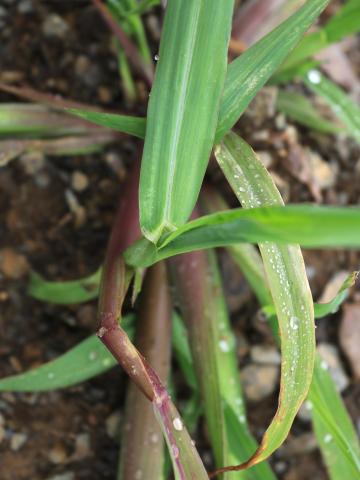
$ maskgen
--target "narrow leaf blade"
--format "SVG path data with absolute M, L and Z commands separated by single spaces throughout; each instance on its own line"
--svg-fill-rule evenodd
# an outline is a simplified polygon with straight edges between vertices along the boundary
M 247 50 L 229 65 L 224 90 L 224 94 L 220 110 L 215 143 L 219 142 L 222 138 L 234 125 L 256 94 L 276 70 L 329 2 L 329 0 L 308 0 L 302 8 Z
M 179 254 L 197 250 L 231 245 L 239 243 L 256 243 L 268 241 L 287 244 L 297 243 L 304 247 L 314 248 L 325 247 L 342 247 L 351 248 L 360 246 L 360 209 L 355 207 L 327 207 L 308 205 L 292 205 L 283 207 L 261 207 L 250 210 L 236 209 L 204 216 L 197 220 L 191 221 L 168 237 L 160 249 L 145 240 L 139 241 L 126 250 L 124 255 L 127 263 L 132 266 L 141 267 L 149 266 L 159 260 Z
M 103 127 L 115 130 L 120 132 L 129 134 L 137 137 L 143 139 L 145 136 L 146 122 L 145 118 L 136 117 L 125 115 L 121 115 L 113 113 L 105 113 L 88 110 L 71 108 L 72 109 L 67 109 L 68 112 L 87 121 Z
M 336 480 L 343 478 L 352 478 L 358 470 L 358 466 L 360 458 L 358 438 L 342 400 L 326 367 L 317 353 L 313 377 L 309 393 L 307 405 L 311 410 L 316 436 L 328 467 L 331 479 Z M 232 247 L 229 251 L 252 287 L 253 278 L 257 278 L 258 284 L 254 292 L 263 308 L 268 305 L 270 296 L 261 258 L 254 245 L 238 244 L 235 252 Z M 276 340 L 279 342 L 277 321 L 276 316 L 272 316 L 270 324 Z M 355 272 L 344 283 L 340 291 L 348 292 L 342 288 L 351 287 L 354 280 Z M 223 200 L 220 208 L 226 208 Z M 275 314 L 275 310 L 271 304 L 271 311 Z M 248 256 L 249 249 L 252 250 L 252 254 Z M 219 208 L 219 202 L 214 204 Z
M 65 305 L 85 302 L 98 297 L 99 290 L 99 286 L 101 274 L 101 268 L 98 271 L 88 277 L 71 281 L 46 281 L 39 275 L 33 272 L 30 277 L 27 293 L 36 299 L 52 303 Z
M 315 347 L 315 332 L 313 302 L 300 249 L 297 245 L 287 246 L 267 242 L 259 244 L 264 266 L 277 314 L 280 333 L 282 358 L 279 403 L 276 414 L 264 435 L 259 448 L 251 458 L 239 468 L 245 468 L 261 461 L 273 453 L 286 439 L 294 419 L 309 390 L 314 365 Z M 252 150 L 242 139 L 232 133 L 227 135 L 221 145 L 216 151 L 216 158 L 231 186 L 243 207 L 249 209 L 263 205 L 283 205 L 282 199 L 271 178 L 265 168 Z
M 343 128 L 328 120 L 318 113 L 318 112 L 313 106 L 311 102 L 304 96 L 297 93 L 280 90 L 278 94 L 276 105 L 277 109 L 295 121 L 312 129 L 325 133 L 338 133 L 344 130 Z
M 358 437 L 341 397 L 337 391 L 331 376 L 324 364 L 319 354 L 316 359 L 313 380 L 309 394 L 309 404 L 312 408 L 312 419 L 315 432 L 327 467 L 332 480 L 340 480 L 343 478 L 357 478 L 360 473 L 360 447 Z
M 360 143 L 360 108 L 345 92 L 322 74 L 319 70 L 311 69 L 302 77 L 306 85 L 313 91 L 324 99 L 330 106 L 335 114 L 346 127 L 348 134 L 355 138 L 356 142 Z
M 0 379 L 0 391 L 26 392 L 45 391 L 68 387 L 78 384 L 94 377 L 106 371 L 116 365 L 116 361 L 105 347 L 101 343 L 96 335 L 92 335 L 59 357 L 38 367 L 23 373 Z M 134 321 L 134 316 L 130 315 L 123 318 L 124 327 L 131 338 L 135 329 L 133 327 Z

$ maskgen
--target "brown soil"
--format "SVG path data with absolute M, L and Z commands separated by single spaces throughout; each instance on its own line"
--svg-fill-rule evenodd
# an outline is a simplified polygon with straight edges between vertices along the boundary
M 30 268 L 53 280 L 78 278 L 94 272 L 102 262 L 117 199 L 126 176 L 127 166 L 134 158 L 137 143 L 128 136 L 99 154 L 77 157 L 46 158 L 40 168 L 32 172 L 27 169 L 24 161 L 16 160 L 0 171 L 0 248 L 7 257 L 8 266 L 0 275 L 0 335 L 0 377 L 20 372 L 57 357 L 95 330 L 96 301 L 77 306 L 60 307 L 32 300 L 25 292 Z M 118 367 L 108 373 L 76 387 L 50 393 L 34 394 L 0 394 L 0 413 L 4 421 L 6 435 L 0 441 L 0 480 L 43 480 L 72 471 L 74 479 L 99 480 L 116 478 L 119 441 L 106 430 L 106 419 L 115 411 L 121 412 L 124 398 L 125 379 Z M 61 2 L 33 0 L 31 12 L 22 13 L 18 1 L 3 1 L 7 14 L 5 26 L 0 26 L 0 78 L 24 83 L 38 90 L 61 94 L 68 98 L 123 111 L 127 108 L 120 89 L 115 58 L 111 50 L 111 37 L 95 11 L 86 1 Z M 269 151 L 274 159 L 270 169 L 282 179 L 281 189 L 289 202 L 314 201 L 309 188 L 302 183 L 286 168 L 282 151 L 286 146 L 286 124 L 281 130 L 276 127 L 275 114 L 262 116 L 253 110 L 241 118 L 239 129 L 256 150 Z M 350 139 L 340 144 L 298 127 L 298 143 L 309 146 L 338 169 L 332 186 L 323 191 L 323 203 L 358 203 L 360 188 L 359 163 L 355 181 L 354 167 L 359 158 L 360 149 Z M 269 332 L 257 319 L 258 306 L 241 276 L 229 273 L 226 277 L 227 293 L 236 331 L 242 333 L 249 344 L 262 342 L 271 343 Z M 340 270 L 359 269 L 359 256 L 352 252 L 317 252 L 307 251 L 305 257 L 315 298 L 319 296 L 332 275 Z M 315 451 L 285 458 L 278 452 L 271 461 L 280 478 L 291 480 L 308 478 L 321 480 L 327 478 L 319 453 Z M 249 406 L 249 416 L 255 435 L 260 436 L 274 412 L 276 394 Z M 79 205 L 84 208 L 85 216 L 80 222 L 76 220 L 66 200 L 66 191 L 72 189 L 71 177 L 76 170 L 86 175 L 90 185 L 82 193 L 75 192 Z M 344 394 L 352 419 L 360 425 L 360 389 L 343 358 L 351 382 Z M 44 21 L 53 13 L 60 14 L 70 29 L 62 38 L 45 38 L 42 28 Z M 340 313 L 319 323 L 318 338 L 336 344 Z M 209 171 L 209 180 L 219 186 L 230 201 L 235 202 L 213 164 Z M 292 437 L 310 431 L 308 424 L 298 420 L 293 427 Z M 16 450 L 16 434 L 24 434 L 25 442 Z M 12 96 L 0 94 L 0 102 L 17 101 Z M 142 113 L 146 105 L 140 104 L 132 108 L 132 113 Z M 360 291 L 356 289 L 348 301 L 359 300 Z M 207 450 L 205 436 L 199 431 L 200 443 Z M 81 68 L 81 62 L 87 66 L 82 76 L 76 73 Z M 257 115 L 256 129 L 253 115 Z M 246 354 L 241 362 L 248 362 Z M 80 442 L 85 438 L 85 447 Z

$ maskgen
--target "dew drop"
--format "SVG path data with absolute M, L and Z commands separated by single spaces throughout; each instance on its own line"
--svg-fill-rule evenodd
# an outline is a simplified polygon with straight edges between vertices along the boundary
M 105 358 L 102 362 L 103 366 L 107 367 L 111 365 L 111 359 L 109 358 Z
M 160 58 L 158 54 L 155 54 L 154 57 L 155 62 L 157 62 L 159 59 Z
M 150 441 L 154 444 L 158 443 L 159 439 L 159 435 L 155 433 L 153 433 L 150 438 Z
M 292 316 L 291 318 L 290 316 L 290 326 L 293 330 L 297 330 L 299 327 L 299 320 L 296 316 Z
M 172 445 L 172 451 L 175 458 L 178 458 L 179 454 L 179 449 L 176 445 Z
M 228 342 L 225 340 L 223 339 L 219 341 L 219 347 L 221 351 L 225 352 L 229 352 L 230 350 L 230 346 Z
M 97 359 L 97 353 L 95 351 L 91 351 L 89 354 L 89 360 L 93 361 Z
M 48 376 L 48 379 L 52 380 L 55 376 L 53 372 L 49 372 L 47 376 Z
M 327 433 L 324 437 L 324 439 L 323 439 L 325 443 L 327 443 L 331 442 L 332 438 L 333 438 L 331 434 Z
M 321 76 L 319 71 L 315 70 L 310 70 L 307 75 L 310 82 L 314 84 L 319 84 L 321 81 Z
M 327 365 L 326 361 L 322 360 L 320 365 L 323 370 L 327 370 L 328 368 L 328 363 Z
M 180 431 L 183 429 L 183 424 L 180 418 L 178 417 L 173 420 L 173 425 L 175 429 L 175 430 Z

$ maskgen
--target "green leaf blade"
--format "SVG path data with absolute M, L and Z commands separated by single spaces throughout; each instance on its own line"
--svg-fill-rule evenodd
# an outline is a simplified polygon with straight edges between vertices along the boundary
M 221 280 L 214 252 L 197 252 L 176 257 L 171 263 L 171 269 L 178 294 L 181 311 L 187 326 L 197 380 L 202 399 L 209 435 L 217 466 L 219 467 L 244 461 L 256 450 L 257 445 L 248 428 L 241 386 L 239 379 L 235 347 L 236 341 L 230 325 L 221 284 Z M 270 468 L 266 463 L 255 467 L 250 474 L 246 472 L 237 472 L 233 478 L 238 480 L 242 479 L 275 480 Z
M 326 119 L 321 115 L 318 112 L 313 106 L 311 102 L 304 96 L 295 92 L 279 91 L 276 104 L 278 110 L 297 122 L 310 128 L 325 133 L 339 133 L 345 129 Z
M 247 50 L 238 58 L 232 62 L 229 66 L 224 89 L 224 94 L 219 115 L 219 123 L 217 129 L 215 142 L 219 142 L 222 138 L 233 126 L 256 94 L 280 65 L 329 2 L 329 0 L 308 0 L 304 6 L 293 15 Z
M 270 241 L 287 244 L 299 244 L 303 247 L 312 248 L 339 247 L 354 248 L 360 246 L 360 209 L 355 207 L 328 207 L 308 205 L 292 205 L 283 207 L 276 206 L 255 208 L 251 210 L 239 209 L 234 209 L 204 216 L 188 223 L 167 238 L 159 250 L 151 243 L 143 239 L 127 249 L 124 255 L 127 263 L 132 266 L 139 267 L 146 267 L 160 260 L 179 254 L 196 250 L 233 245 L 239 243 L 256 243 Z
M 70 108 L 72 109 L 66 109 L 67 112 L 72 114 L 94 124 L 107 128 L 132 135 L 142 139 L 145 137 L 146 122 L 145 118 L 136 117 L 111 113 L 98 112 L 89 110 Z
M 36 368 L 32 369 L 20 374 L 0 379 L 0 391 L 27 392 L 37 392 L 53 390 L 72 386 L 94 377 L 106 371 L 116 365 L 116 361 L 109 351 L 105 348 L 96 335 L 92 335 L 59 357 Z M 129 336 L 133 335 L 133 330 L 134 317 L 131 315 L 124 317 L 123 321 Z
M 27 293 L 33 297 L 39 300 L 62 305 L 82 303 L 98 297 L 101 272 L 101 268 L 97 272 L 87 277 L 70 281 L 46 281 L 39 275 L 33 272 L 30 277 Z
M 309 393 L 309 401 L 312 408 L 312 419 L 315 432 L 318 439 L 322 454 L 329 473 L 332 480 L 340 480 L 344 478 L 358 478 L 360 473 L 360 448 L 358 436 L 343 402 L 327 369 L 324 365 L 320 355 L 318 354 L 316 360 L 315 365 L 313 382 Z
M 309 393 L 307 406 L 311 409 L 314 428 L 318 441 L 332 480 L 342 480 L 342 478 L 356 478 L 359 471 L 360 450 L 358 438 L 353 425 L 329 372 L 324 365 L 319 354 L 317 353 L 312 382 Z M 236 250 L 229 249 L 230 253 L 250 284 L 263 309 L 270 307 L 271 316 L 268 320 L 276 339 L 279 343 L 277 319 L 273 305 L 269 305 L 269 294 L 261 257 L 253 245 L 238 244 Z M 354 283 L 356 271 L 346 279 L 334 299 L 326 304 L 315 304 L 315 318 L 318 306 L 329 308 L 330 305 L 344 300 L 344 295 Z M 258 280 L 257 289 L 253 287 L 253 278 Z M 223 201 L 219 208 L 227 208 Z M 250 249 L 252 253 L 248 255 Z
M 142 231 L 147 238 L 155 242 L 166 232 L 173 230 L 184 223 L 190 215 L 197 198 L 205 172 L 214 138 L 218 115 L 218 111 L 226 72 L 228 43 L 230 35 L 233 1 L 202 0 L 197 2 L 170 0 L 167 7 L 155 79 L 149 102 L 144 150 L 142 162 L 140 184 L 140 220 Z
M 259 246 L 279 323 L 281 342 L 282 361 L 279 404 L 276 414 L 266 432 L 257 452 L 246 462 L 245 466 L 250 466 L 264 460 L 280 446 L 286 438 L 297 413 L 308 392 L 311 383 L 315 353 L 315 331 L 313 302 L 300 249 L 297 245 L 282 245 L 270 242 L 260 242 Z M 270 176 L 251 148 L 233 133 L 227 135 L 221 145 L 216 151 L 216 158 L 231 186 L 243 207 L 249 209 L 264 205 L 284 205 L 281 197 Z
M 334 16 L 332 16 L 325 26 L 305 36 L 291 54 L 281 68 L 281 72 L 289 70 L 333 43 L 340 41 L 346 36 L 357 32 L 360 28 L 360 5 L 358 0 L 351 0 L 346 2 Z
M 348 133 L 351 136 L 360 144 L 360 107 L 340 88 L 318 70 L 314 69 L 310 69 L 302 77 L 307 87 L 320 96 L 330 105 L 334 113 L 345 126 Z

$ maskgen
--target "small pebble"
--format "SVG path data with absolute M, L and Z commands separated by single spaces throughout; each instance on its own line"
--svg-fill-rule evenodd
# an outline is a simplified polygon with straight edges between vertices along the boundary
M 108 87 L 104 86 L 99 86 L 97 91 L 100 102 L 105 103 L 109 103 L 112 101 L 113 97 L 111 90 Z
M 259 401 L 265 398 L 275 391 L 275 389 L 278 382 L 279 372 L 279 367 L 275 365 L 260 365 L 250 364 L 241 371 L 241 378 L 244 388 L 246 397 L 251 401 Z
M 339 332 L 340 344 L 342 349 L 350 364 L 354 376 L 358 381 L 360 378 L 360 351 L 359 347 L 360 343 L 360 303 L 356 303 L 352 304 L 344 304 L 343 311 Z
M 11 437 L 10 442 L 10 446 L 11 450 L 16 451 L 18 451 L 26 442 L 28 438 L 28 435 L 23 433 L 14 433 Z
M 320 343 L 318 346 L 318 351 L 322 359 L 321 365 L 324 370 L 328 370 L 332 377 L 339 392 L 341 392 L 347 388 L 349 384 L 349 379 L 346 374 L 340 358 L 339 353 L 337 349 L 334 345 L 326 343 Z
M 74 217 L 76 227 L 80 227 L 84 225 L 85 224 L 87 215 L 86 214 L 86 209 L 82 206 L 73 192 L 69 189 L 65 190 L 65 196 L 66 202 L 70 210 Z
M 34 8 L 33 1 L 31 0 L 21 0 L 17 8 L 18 12 L 22 14 L 27 14 L 32 13 Z
M 290 436 L 283 445 L 279 448 L 278 454 L 283 458 L 287 458 L 291 459 L 295 456 L 300 455 L 314 451 L 318 446 L 316 438 L 313 432 L 306 432 L 308 433 L 303 433 L 297 436 Z
M 1 444 L 3 440 L 4 440 L 6 435 L 5 429 L 1 424 L 0 426 L 0 444 Z
M 50 451 L 48 455 L 49 460 L 53 463 L 56 464 L 61 464 L 65 462 L 67 458 L 67 453 L 63 445 L 61 444 L 56 444 Z
M 116 411 L 107 417 L 105 422 L 107 435 L 112 438 L 115 439 L 119 438 L 121 425 L 121 415 L 120 411 Z
M 75 474 L 72 472 L 63 472 L 65 473 L 55 475 L 55 476 L 50 477 L 46 480 L 75 480 Z
M 97 87 L 102 80 L 102 73 L 98 65 L 92 62 L 86 55 L 81 55 L 76 58 L 75 65 L 75 73 L 85 86 L 92 88 Z
M 12 247 L 6 247 L 0 250 L 0 271 L 7 277 L 15 280 L 19 279 L 23 277 L 28 273 L 29 269 L 29 265 L 26 257 L 16 252 Z
M 68 32 L 69 31 L 69 27 L 65 20 L 60 16 L 56 14 L 48 15 L 42 25 L 42 31 L 45 36 L 49 38 L 56 38 L 63 39 Z
M 6 435 L 5 426 L 5 420 L 2 414 L 0 414 L 0 445 L 4 439 Z
M 273 161 L 272 157 L 270 153 L 266 151 L 257 151 L 257 153 L 261 161 L 265 168 L 269 168 L 272 165 Z
M 310 422 L 312 418 L 312 407 L 309 408 L 310 405 L 308 401 L 305 401 L 301 406 L 297 415 L 302 421 L 306 422 Z
M 84 458 L 90 455 L 91 453 L 91 441 L 89 433 L 82 433 L 77 435 L 76 434 L 75 444 L 75 448 L 74 457 L 77 460 Z
M 75 191 L 80 192 L 82 192 L 88 188 L 89 184 L 89 180 L 87 176 L 82 172 L 78 170 L 77 170 L 72 173 L 71 181 L 72 187 Z
M 252 361 L 255 363 L 261 364 L 280 365 L 281 361 L 281 357 L 279 351 L 274 347 L 269 347 L 258 345 L 254 345 L 256 346 L 251 347 L 250 353 Z
M 20 163 L 21 163 L 25 171 L 28 175 L 34 175 L 44 168 L 45 164 L 45 158 L 43 154 L 44 153 L 34 151 L 32 152 L 26 153 L 20 156 Z

